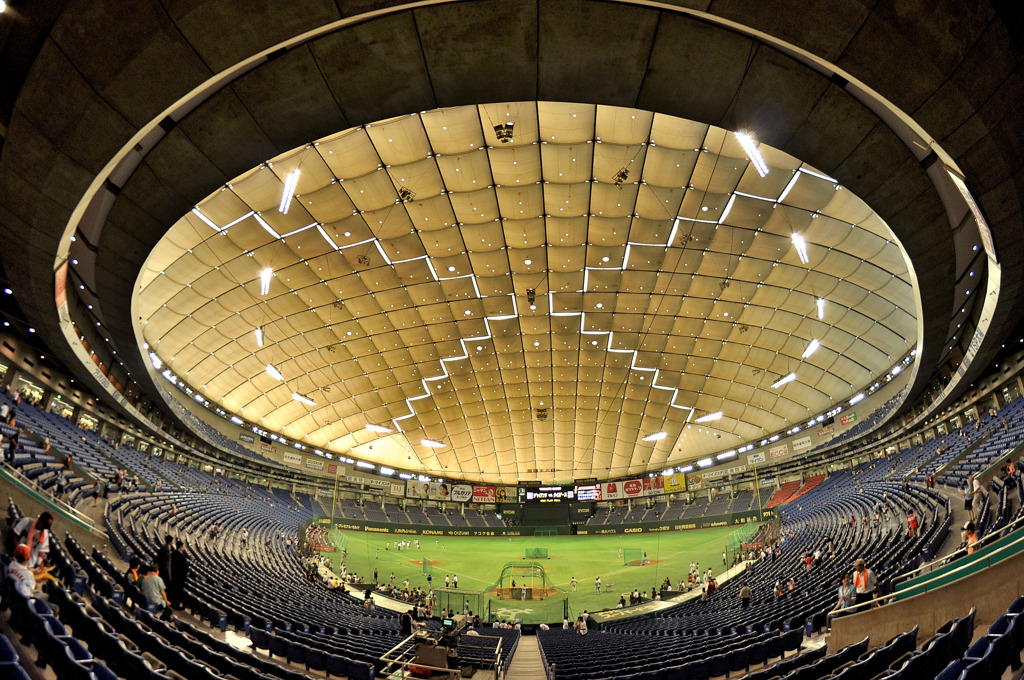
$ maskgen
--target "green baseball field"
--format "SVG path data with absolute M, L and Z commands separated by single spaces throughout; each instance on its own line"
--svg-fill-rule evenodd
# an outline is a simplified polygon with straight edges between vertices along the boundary
M 722 555 L 737 527 L 629 535 L 525 537 L 428 537 L 381 535 L 348 531 L 332 531 L 332 539 L 339 552 L 329 555 L 337 566 L 341 548 L 347 549 L 346 567 L 371 582 L 376 568 L 378 583 L 388 585 L 392 571 L 399 589 L 408 578 L 410 587 L 428 588 L 427 573 L 432 575 L 432 586 L 439 596 L 438 607 L 447 605 L 461 611 L 466 603 L 461 593 L 444 592 L 446 577 L 457 577 L 460 592 L 481 594 L 469 597 L 469 607 L 483 615 L 488 608 L 502 620 L 522 619 L 523 623 L 560 622 L 564 612 L 573 617 L 584 610 L 593 611 L 615 607 L 621 596 L 637 588 L 648 595 L 668 577 L 675 588 L 680 580 L 685 580 L 691 560 L 700 564 L 702 571 L 711 566 L 715 575 L 723 573 Z M 407 540 L 411 546 L 399 550 L 396 541 Z M 522 600 L 522 585 L 528 587 L 527 600 Z M 595 581 L 600 576 L 601 592 L 597 592 Z M 574 592 L 571 583 L 574 576 L 578 585 Z

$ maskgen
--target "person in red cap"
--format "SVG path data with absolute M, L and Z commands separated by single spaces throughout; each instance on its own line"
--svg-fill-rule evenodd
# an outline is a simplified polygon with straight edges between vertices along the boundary
M 36 572 L 26 566 L 31 556 L 31 550 L 26 544 L 20 544 L 15 547 L 13 554 L 14 558 L 8 566 L 8 575 L 16 591 L 26 598 L 30 598 L 40 596 L 38 581 L 46 578 L 45 573 Z
M 48 512 L 42 512 L 38 518 L 23 517 L 15 523 L 11 530 L 15 536 L 15 542 L 20 545 L 26 545 L 30 551 L 30 555 L 27 566 L 34 569 L 44 563 L 49 551 L 49 535 L 53 520 L 53 516 Z

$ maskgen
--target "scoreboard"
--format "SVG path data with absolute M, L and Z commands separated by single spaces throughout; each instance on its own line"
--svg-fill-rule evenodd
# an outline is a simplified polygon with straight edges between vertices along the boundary
M 520 499 L 526 502 L 557 503 L 572 501 L 576 499 L 575 488 L 571 485 L 559 485 L 555 486 L 543 486 L 532 488 L 520 489 Z

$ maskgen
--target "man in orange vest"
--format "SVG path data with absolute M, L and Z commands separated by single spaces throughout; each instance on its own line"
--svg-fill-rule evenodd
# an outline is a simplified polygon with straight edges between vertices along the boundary
M 877 588 L 877 580 L 875 574 L 867 568 L 864 559 L 857 559 L 854 564 L 854 570 L 853 581 L 856 591 L 856 604 L 859 605 L 866 602 L 870 602 L 876 596 Z

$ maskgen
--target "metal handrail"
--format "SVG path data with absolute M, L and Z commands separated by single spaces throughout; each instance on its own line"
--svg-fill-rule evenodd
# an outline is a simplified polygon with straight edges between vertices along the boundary
M 92 518 L 76 509 L 65 502 L 57 499 L 52 496 L 34 480 L 29 478 L 16 468 L 4 466 L 0 468 L 0 474 L 2 474 L 21 487 L 38 501 L 58 511 L 87 530 L 98 531 Z

